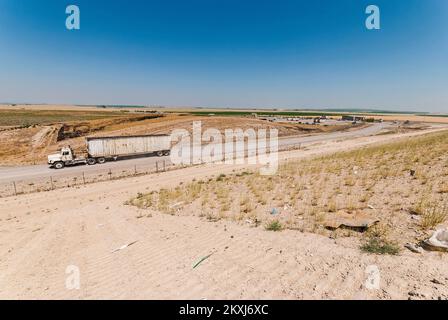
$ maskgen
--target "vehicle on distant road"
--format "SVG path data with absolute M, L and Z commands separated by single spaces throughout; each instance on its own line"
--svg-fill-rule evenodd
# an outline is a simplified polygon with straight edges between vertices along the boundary
M 48 155 L 48 163 L 52 168 L 61 169 L 67 166 L 82 164 L 94 165 L 97 164 L 103 164 L 109 160 L 117 160 L 121 157 L 125 157 L 143 155 L 169 156 L 171 147 L 171 137 L 168 135 L 140 135 L 138 136 L 121 136 L 99 137 L 90 137 L 86 138 L 86 142 L 87 150 L 86 155 L 77 156 L 70 146 L 63 147 L 58 154 Z

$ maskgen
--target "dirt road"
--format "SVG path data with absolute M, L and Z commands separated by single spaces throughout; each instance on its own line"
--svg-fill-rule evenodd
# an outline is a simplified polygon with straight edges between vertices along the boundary
M 357 243 L 351 239 L 330 239 L 322 236 L 294 231 L 270 232 L 229 221 L 210 222 L 194 217 L 182 217 L 158 214 L 149 217 L 145 211 L 124 205 L 125 201 L 138 193 L 177 185 L 178 183 L 242 169 L 248 166 L 209 165 L 151 175 L 99 183 L 86 186 L 0 199 L 0 298 L 9 299 L 43 298 L 58 299 L 118 298 L 131 299 L 290 299 L 351 298 L 355 299 L 374 298 L 435 298 L 448 299 L 448 269 L 440 266 L 447 265 L 446 257 L 435 253 L 416 254 L 405 251 L 398 257 L 382 257 L 361 253 Z M 416 133 L 367 137 L 335 142 L 326 142 L 308 149 L 280 153 L 280 159 L 300 158 L 354 148 L 420 134 Z M 67 289 L 66 282 L 73 267 L 78 268 L 80 277 L 80 289 Z M 368 289 L 366 283 L 372 266 L 378 268 L 381 281 L 378 288 Z M 210 257 L 194 268 L 196 263 L 211 253 Z M 116 251 L 116 249 L 131 243 L 129 247 Z

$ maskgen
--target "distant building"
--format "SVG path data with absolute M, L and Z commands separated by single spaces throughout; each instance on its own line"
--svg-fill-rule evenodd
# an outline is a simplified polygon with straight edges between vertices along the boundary
M 365 117 L 361 116 L 351 115 L 343 115 L 342 118 L 343 121 L 350 121 L 354 122 L 363 121 L 365 120 Z

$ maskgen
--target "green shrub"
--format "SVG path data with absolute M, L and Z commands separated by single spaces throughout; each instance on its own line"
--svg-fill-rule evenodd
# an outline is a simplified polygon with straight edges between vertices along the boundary
M 388 240 L 377 237 L 371 237 L 367 239 L 367 241 L 361 246 L 361 250 L 365 252 L 384 255 L 385 254 L 393 255 L 397 255 L 400 251 L 400 249 L 398 245 L 394 242 L 388 241 Z
M 277 220 L 275 220 L 269 223 L 265 226 L 265 229 L 269 231 L 281 231 L 283 227 L 282 227 L 281 223 Z

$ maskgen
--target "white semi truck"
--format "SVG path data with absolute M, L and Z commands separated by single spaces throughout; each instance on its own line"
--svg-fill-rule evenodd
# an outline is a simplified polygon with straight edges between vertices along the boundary
M 56 154 L 48 155 L 48 163 L 52 168 L 61 169 L 67 166 L 82 164 L 94 165 L 97 164 L 103 164 L 109 160 L 117 160 L 121 157 L 126 157 L 142 155 L 149 155 L 166 156 L 170 154 L 171 144 L 171 137 L 168 135 L 141 135 L 137 136 L 121 136 L 99 137 L 90 137 L 86 138 L 87 151 L 85 156 L 77 156 L 70 146 L 64 147 Z

